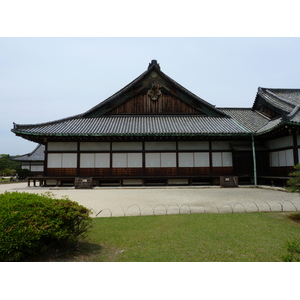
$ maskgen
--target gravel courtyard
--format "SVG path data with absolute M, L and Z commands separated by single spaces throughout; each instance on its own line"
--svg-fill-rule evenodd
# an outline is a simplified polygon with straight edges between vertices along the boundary
M 117 187 L 86 189 L 63 188 L 47 187 L 27 187 L 27 183 L 0 184 L 0 193 L 7 191 L 13 191 L 35 193 L 39 193 L 51 192 L 58 198 L 66 196 L 82 205 L 91 209 L 93 213 L 93 217 L 152 215 L 187 213 L 221 213 L 244 212 L 271 211 L 293 211 L 300 210 L 300 195 L 287 192 L 282 189 L 263 187 L 256 188 L 252 187 L 226 188 L 214 187 L 150 187 Z

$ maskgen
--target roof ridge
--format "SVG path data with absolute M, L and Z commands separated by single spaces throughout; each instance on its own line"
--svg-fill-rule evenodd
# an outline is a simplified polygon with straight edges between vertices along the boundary
M 300 105 L 297 105 L 290 113 L 282 117 L 285 118 L 287 119 L 285 120 L 289 120 L 295 116 L 298 112 L 300 108 Z
M 164 73 L 165 72 L 160 71 L 165 77 L 176 85 L 182 90 L 188 94 L 192 96 L 201 103 L 202 103 L 208 106 L 213 109 L 218 111 L 219 113 L 223 114 L 223 112 L 219 110 L 216 106 L 208 102 L 195 94 L 189 90 L 184 87 L 173 79 Z
M 283 98 L 277 95 L 270 90 L 271 89 L 266 88 L 265 91 L 273 96 L 279 100 L 293 107 L 295 107 L 295 105 Z
M 145 117 L 154 118 L 160 118 L 167 117 L 171 118 L 178 117 L 182 118 L 186 117 L 193 118 L 228 118 L 233 118 L 227 115 L 221 116 L 215 116 L 191 114 L 145 114 L 112 114 L 110 115 L 102 115 L 101 118 L 113 118 L 117 117 L 128 118 L 147 118 Z M 80 119 L 97 119 L 100 117 L 84 117 Z
M 31 152 L 26 155 L 30 156 L 32 155 L 42 146 L 44 146 L 42 144 L 38 144 L 35 149 Z
M 122 88 L 118 91 L 116 92 L 112 95 L 107 98 L 96 105 L 85 112 L 81 114 L 83 116 L 104 105 L 112 99 L 121 94 L 125 91 L 131 86 L 135 83 L 137 82 L 149 72 L 149 70 L 152 69 L 153 67 L 153 66 L 150 68 L 150 66 L 149 65 L 148 69 L 141 74 L 136 78 Z
M 149 65 L 148 70 L 145 71 L 140 75 L 124 87 L 123 88 L 99 103 L 83 113 L 78 114 L 60 119 L 55 120 L 53 121 L 38 123 L 34 124 L 17 124 L 14 122 L 13 121 L 14 128 L 12 129 L 16 129 L 16 126 L 20 126 L 21 125 L 23 128 L 29 126 L 31 127 L 36 125 L 37 126 L 53 124 L 61 122 L 70 120 L 71 119 L 84 117 L 84 115 L 88 114 L 88 113 L 97 108 L 100 107 L 110 100 L 112 98 L 119 94 L 135 82 L 139 80 L 143 76 L 147 73 L 150 68 L 150 64 Z M 151 68 L 151 69 L 156 66 L 154 64 Z
M 38 144 L 33 151 L 30 152 L 22 155 L 18 155 L 12 156 L 10 157 L 14 160 L 23 160 L 21 159 L 27 157 L 29 158 L 36 153 L 39 149 L 40 148 L 45 146 L 41 144 Z
M 146 75 L 153 69 L 157 69 L 162 73 L 163 73 L 160 68 L 159 63 L 158 65 L 157 60 L 152 60 L 151 63 L 149 63 L 148 69 L 141 74 L 126 85 L 118 91 L 104 100 L 99 103 L 85 112 L 81 114 L 83 116 L 102 106 L 109 101 L 119 95 L 120 95 L 127 90 L 133 85 L 140 80 Z
M 232 118 L 233 122 L 235 123 L 241 128 L 249 133 L 251 133 L 251 131 L 247 128 L 238 122 L 236 119 Z
M 192 97 L 201 104 L 205 105 L 212 109 L 217 111 L 220 114 L 224 114 L 223 112 L 217 109 L 215 105 L 213 105 L 200 97 L 193 93 L 187 89 L 170 77 L 163 72 L 162 72 L 160 67 L 156 60 L 152 60 L 149 64 L 148 69 L 120 90 L 90 109 L 84 113 L 79 116 L 84 116 L 100 108 L 113 99 L 118 96 L 125 92 L 132 86 L 139 81 L 153 70 L 153 69 L 159 72 L 160 75 L 171 82 L 185 93 L 190 96 Z
M 80 118 L 82 114 L 77 114 L 79 115 L 75 115 L 68 117 L 64 118 L 46 122 L 33 124 L 15 124 L 17 123 L 13 122 L 13 130 L 17 129 L 17 127 L 25 128 L 28 127 L 33 127 L 46 125 L 50 125 L 58 123 L 65 121 L 67 121 L 71 119 L 76 119 Z

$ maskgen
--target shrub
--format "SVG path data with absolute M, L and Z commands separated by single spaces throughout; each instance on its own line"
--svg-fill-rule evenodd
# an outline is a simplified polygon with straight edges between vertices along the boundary
M 16 172 L 18 174 L 19 180 L 21 180 L 25 179 L 30 175 L 31 171 L 27 169 L 17 169 Z
M 76 242 L 78 237 L 84 235 L 89 228 L 91 223 L 90 210 L 68 199 L 52 199 L 53 195 L 50 193 L 44 195 L 13 192 L 6 192 L 0 195 L 0 261 L 18 261 L 34 255 L 38 255 L 49 248 L 56 244 L 64 245 L 70 242 L 72 243 Z
M 288 254 L 287 254 L 282 257 L 282 261 L 287 262 L 300 262 L 300 239 L 289 239 L 286 244 Z
M 294 212 L 296 213 L 291 213 L 288 217 L 292 220 L 296 222 L 300 223 L 300 212 Z
M 300 193 L 300 164 L 296 164 L 294 167 L 294 172 L 293 172 L 288 175 L 293 177 L 291 178 L 287 181 L 288 189 L 289 190 L 292 192 L 296 192 Z

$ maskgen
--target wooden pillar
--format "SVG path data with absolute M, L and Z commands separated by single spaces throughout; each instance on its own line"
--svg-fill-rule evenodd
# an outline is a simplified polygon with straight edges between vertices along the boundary
M 213 165 L 212 154 L 212 141 L 209 141 L 209 171 L 211 177 L 213 173 L 213 167 L 212 163 Z
M 252 147 L 253 163 L 253 168 L 254 174 L 253 172 L 254 178 L 254 186 L 257 186 L 257 174 L 256 157 L 255 144 L 254 135 L 252 135 Z
M 112 142 L 110 142 L 110 175 L 112 175 L 112 166 L 113 162 L 112 147 Z
M 48 143 L 47 140 L 45 144 L 44 159 L 44 168 L 43 175 L 46 176 L 47 176 L 48 170 L 47 172 L 48 157 Z
M 77 166 L 76 175 L 79 176 L 80 176 L 80 142 L 77 142 Z
M 142 141 L 142 175 L 145 176 L 145 163 L 146 165 L 145 161 L 146 159 L 145 148 L 145 141 Z M 143 185 L 145 185 L 145 181 L 143 179 Z
M 299 162 L 298 148 L 297 141 L 297 136 L 296 132 L 293 132 L 293 151 L 294 165 L 298 164 Z
M 178 146 L 178 141 L 176 141 L 176 175 L 179 175 L 179 161 Z

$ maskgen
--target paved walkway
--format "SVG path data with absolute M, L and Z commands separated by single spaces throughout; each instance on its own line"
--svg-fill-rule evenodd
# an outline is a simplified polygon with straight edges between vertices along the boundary
M 243 212 L 270 211 L 291 211 L 300 210 L 300 196 L 297 194 L 286 192 L 281 189 L 272 189 L 265 187 L 257 188 L 249 187 L 231 188 L 209 187 L 200 187 L 196 186 L 190 187 L 121 187 L 85 189 L 63 188 L 37 187 L 27 187 L 27 183 L 0 184 L 0 193 L 7 191 L 13 191 L 35 193 L 39 193 L 52 192 L 58 199 L 63 196 L 67 196 L 72 200 L 91 209 L 94 217 L 149 215 L 188 213 L 210 213 Z

